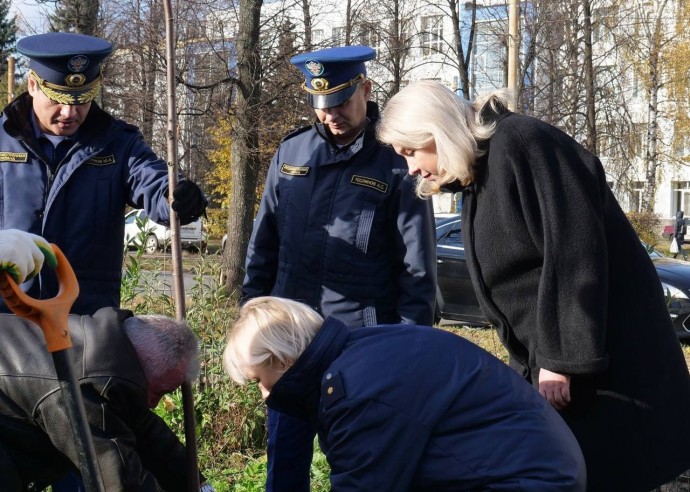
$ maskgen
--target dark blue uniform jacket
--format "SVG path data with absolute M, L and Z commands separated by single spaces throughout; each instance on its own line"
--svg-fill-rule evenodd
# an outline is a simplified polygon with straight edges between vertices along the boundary
M 339 149 L 328 140 L 320 124 L 297 131 L 285 139 L 276 153 L 269 169 L 264 194 L 247 252 L 243 299 L 271 295 L 298 300 L 313 307 L 326 316 L 333 315 L 354 327 L 386 323 L 432 324 L 435 296 L 435 241 L 432 204 L 415 197 L 413 181 L 407 177 L 406 163 L 389 148 L 376 143 L 371 122 L 364 136 L 345 148 Z
M 574 436 L 555 410 L 526 382 L 505 364 L 475 345 L 455 335 L 438 329 L 415 326 L 379 326 L 352 330 L 334 318 L 328 318 L 320 331 L 300 358 L 275 384 L 267 401 L 268 406 L 281 412 L 313 422 L 318 426 L 320 440 L 332 469 L 332 491 L 375 491 L 379 492 L 489 490 L 565 491 L 584 491 L 586 476 L 584 460 Z
M 115 119 L 93 104 L 70 149 L 55 171 L 50 168 L 50 159 L 44 154 L 31 122 L 32 98 L 25 93 L 5 108 L 0 120 L 0 229 L 17 229 L 40 235 L 61 248 L 74 269 L 80 284 L 80 295 L 73 307 L 72 313 L 91 314 L 101 307 L 118 307 L 123 255 L 124 215 L 126 205 L 145 209 L 150 220 L 165 225 L 169 223 L 167 164 L 153 153 L 136 127 Z M 23 285 L 34 298 L 51 298 L 57 294 L 56 278 L 48 268 L 39 277 Z M 1 310 L 7 310 L 0 300 Z

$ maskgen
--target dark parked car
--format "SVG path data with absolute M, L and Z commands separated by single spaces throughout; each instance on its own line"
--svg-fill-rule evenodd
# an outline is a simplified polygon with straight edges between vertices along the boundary
M 669 311 L 677 334 L 680 340 L 690 340 L 690 263 L 666 257 L 652 249 L 648 248 L 651 257 L 661 281 L 663 289 L 666 295 Z
M 465 260 L 465 254 L 461 231 L 461 220 L 459 214 L 446 215 L 436 218 L 438 278 L 435 318 L 437 322 L 441 319 L 459 321 L 472 326 L 489 325 L 479 307 L 470 279 Z M 690 340 L 690 262 L 671 259 L 644 245 L 647 249 L 655 266 L 668 300 L 669 312 L 679 339 Z
M 482 313 L 478 303 L 466 265 L 464 246 L 462 240 L 460 215 L 456 214 L 436 216 L 437 260 L 437 287 L 435 317 L 437 322 L 443 319 L 459 321 L 469 325 L 489 325 Z

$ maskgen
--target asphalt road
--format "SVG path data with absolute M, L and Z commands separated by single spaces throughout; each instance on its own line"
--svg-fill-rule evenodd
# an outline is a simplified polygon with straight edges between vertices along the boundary
M 174 296 L 173 281 L 173 276 L 171 272 L 151 271 L 144 271 L 140 282 L 141 290 L 145 290 L 151 288 L 161 294 L 165 294 L 170 296 Z M 183 279 L 185 291 L 188 294 L 194 286 L 198 284 L 197 280 L 194 275 L 187 273 L 183 273 Z M 203 280 L 203 287 L 210 289 L 215 289 L 217 285 L 217 280 L 206 276 Z

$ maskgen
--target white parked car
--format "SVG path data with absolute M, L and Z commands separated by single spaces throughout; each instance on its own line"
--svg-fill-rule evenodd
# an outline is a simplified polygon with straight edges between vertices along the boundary
M 144 245 L 144 251 L 149 254 L 153 254 L 157 251 L 168 247 L 170 241 L 171 233 L 169 228 L 158 224 L 148 219 L 143 209 L 136 209 L 131 211 L 125 215 L 125 227 L 124 244 L 129 248 L 135 248 L 139 247 L 142 230 L 145 234 Z M 207 244 L 207 234 L 201 219 L 198 219 L 191 223 L 180 227 L 180 236 L 182 249 L 197 250 L 205 251 Z

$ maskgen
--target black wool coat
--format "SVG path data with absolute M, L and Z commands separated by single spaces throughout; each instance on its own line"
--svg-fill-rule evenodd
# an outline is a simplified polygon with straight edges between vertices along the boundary
M 539 368 L 570 375 L 572 402 L 561 414 L 577 437 L 587 462 L 589 490 L 648 490 L 675 477 L 690 467 L 690 376 L 670 320 L 660 282 L 651 260 L 607 185 L 604 170 L 598 159 L 565 133 L 536 119 L 507 112 L 497 117 L 496 132 L 485 145 L 486 152 L 478 161 L 475 182 L 463 191 L 463 232 L 468 266 L 481 307 L 498 332 L 511 357 L 511 364 L 537 387 Z

